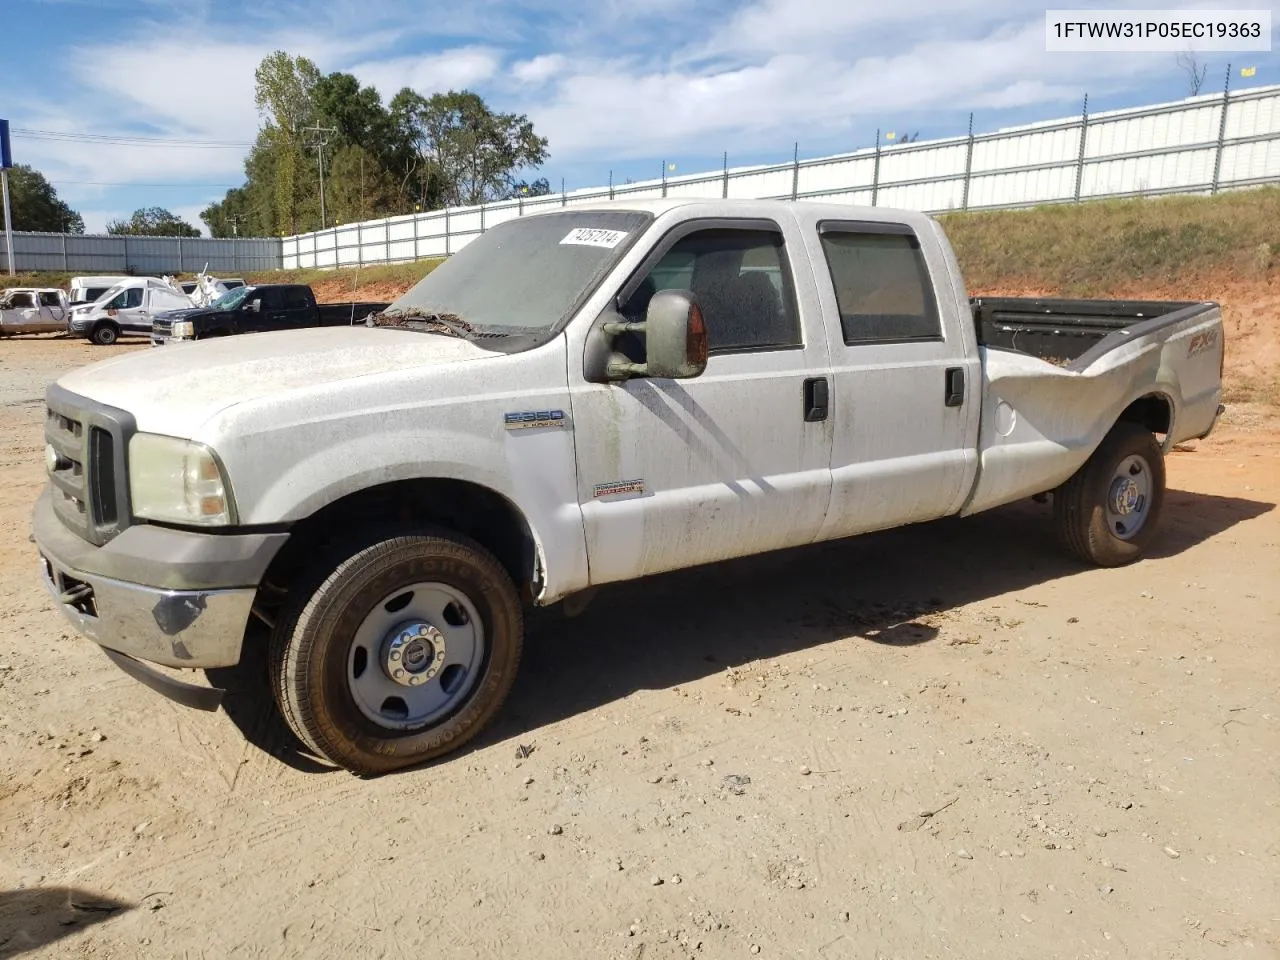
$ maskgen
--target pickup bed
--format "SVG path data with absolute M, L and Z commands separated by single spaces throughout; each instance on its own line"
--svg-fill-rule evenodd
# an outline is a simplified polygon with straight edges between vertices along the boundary
M 159 346 L 178 341 L 197 340 L 248 333 L 282 331 L 321 326 L 348 325 L 362 321 L 370 314 L 384 309 L 388 304 L 356 302 L 319 305 L 310 286 L 298 284 L 271 284 L 236 287 L 207 307 L 171 311 L 158 315 L 152 323 L 152 346 Z
M 35 508 L 34 533 L 49 592 L 77 628 L 136 678 L 186 704 L 214 709 L 222 693 L 160 670 L 237 664 L 249 644 L 265 643 L 277 708 L 313 751 L 352 771 L 374 774 L 446 754 L 468 740 L 500 710 L 520 661 L 525 603 L 581 605 L 600 584 L 1050 496 L 1064 546 L 1083 562 L 1109 567 L 1138 560 L 1156 535 L 1164 501 L 1164 455 L 1175 442 L 1207 435 L 1219 417 L 1224 334 L 1217 304 L 969 299 L 941 225 L 921 213 L 810 203 L 675 200 L 604 204 L 509 220 L 476 239 L 365 325 L 264 334 L 126 356 L 66 374 L 47 393 L 48 488 Z

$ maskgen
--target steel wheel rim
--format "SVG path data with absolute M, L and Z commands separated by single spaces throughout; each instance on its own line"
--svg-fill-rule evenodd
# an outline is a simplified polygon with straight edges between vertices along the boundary
M 347 656 L 346 677 L 350 694 L 360 712 L 373 723 L 388 730 L 404 731 L 425 727 L 456 710 L 472 693 L 480 677 L 487 647 L 481 617 L 466 594 L 446 583 L 421 582 L 401 587 L 375 604 L 356 630 Z
M 1154 484 L 1149 464 L 1141 455 L 1130 455 L 1118 463 L 1109 482 L 1104 505 L 1107 524 L 1111 533 L 1121 540 L 1130 540 L 1143 528 L 1149 515 Z

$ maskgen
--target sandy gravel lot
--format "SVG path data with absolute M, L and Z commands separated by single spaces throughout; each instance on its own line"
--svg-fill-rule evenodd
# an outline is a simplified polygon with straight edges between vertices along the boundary
M 54 614 L 38 582 L 28 517 L 42 482 L 42 394 L 45 382 L 105 351 L 63 339 L 0 343 L 0 957 L 224 957 L 819 958 L 1280 958 L 1280 475 L 1279 422 L 1263 408 L 1233 408 L 1216 436 L 1170 458 L 1164 533 L 1150 560 L 1122 570 L 1081 569 L 1052 543 L 1047 507 L 1026 503 L 983 515 L 670 575 L 609 590 L 575 620 L 549 611 L 533 619 L 522 673 L 503 717 L 466 753 L 424 768 L 366 782 L 301 756 L 267 710 L 260 664 L 223 673 L 236 690 L 223 713 L 196 713 L 173 705 L 128 678 Z

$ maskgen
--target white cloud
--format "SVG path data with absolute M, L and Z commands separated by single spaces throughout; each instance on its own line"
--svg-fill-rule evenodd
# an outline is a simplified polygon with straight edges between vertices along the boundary
M 1146 57 L 1049 55 L 1044 52 L 1043 7 L 1023 0 L 753 0 L 698 0 L 474 0 L 468 5 L 420 0 L 334 0 L 319 7 L 305 0 L 257 0 L 231 17 L 172 5 L 172 22 L 134 23 L 120 36 L 91 41 L 66 53 L 63 79 L 77 88 L 53 100 L 43 82 L 14 94 L 23 111 L 15 126 L 83 132 L 252 141 L 260 123 L 253 101 L 253 69 L 275 48 L 309 56 L 325 71 L 344 69 L 389 97 L 405 85 L 427 94 L 452 88 L 475 88 L 503 109 L 529 114 L 559 163 L 733 153 L 786 153 L 797 138 L 804 152 L 867 145 L 876 126 L 925 126 L 916 118 L 948 116 L 956 128 L 967 111 L 1035 110 L 1042 119 L 1074 112 L 1085 89 L 1095 96 L 1144 86 L 1157 61 Z M 117 215 L 109 189 L 71 181 L 223 184 L 240 183 L 245 149 L 188 149 L 23 140 L 21 157 L 46 171 L 66 200 L 80 206 L 90 226 Z M 221 195 L 221 187 L 156 192 L 153 202 L 199 213 L 193 198 Z
M 386 100 L 406 86 L 426 95 L 453 89 L 469 88 L 489 80 L 497 74 L 502 61 L 500 51 L 485 47 L 462 47 L 431 56 L 408 56 L 364 62 L 347 69 L 364 84 L 375 86 Z
M 543 84 L 555 76 L 563 72 L 568 62 L 566 57 L 561 54 L 546 54 L 513 64 L 510 70 L 511 76 L 520 83 L 535 86 Z

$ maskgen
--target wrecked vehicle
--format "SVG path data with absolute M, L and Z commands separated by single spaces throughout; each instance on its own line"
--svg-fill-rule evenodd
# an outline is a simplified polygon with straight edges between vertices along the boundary
M 940 223 L 918 212 L 828 204 L 694 199 L 611 203 L 512 219 L 477 237 L 367 325 L 224 338 L 119 358 L 68 373 L 47 390 L 47 486 L 34 511 L 34 534 L 46 584 L 59 610 L 118 664 L 150 686 L 193 706 L 215 708 L 221 692 L 167 669 L 232 666 L 251 644 L 264 643 L 277 707 L 300 739 L 318 754 L 358 774 L 380 773 L 443 755 L 469 741 L 499 712 L 521 661 L 524 604 L 579 603 L 601 584 L 949 516 L 965 516 L 1028 497 L 1050 495 L 1059 538 L 1080 561 L 1106 567 L 1138 561 L 1157 535 L 1165 496 L 1164 456 L 1175 443 L 1208 435 L 1222 411 L 1223 324 L 1218 304 L 970 299 Z

